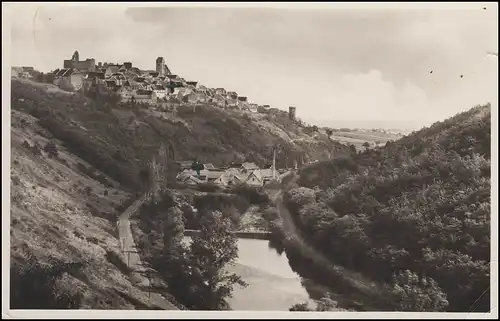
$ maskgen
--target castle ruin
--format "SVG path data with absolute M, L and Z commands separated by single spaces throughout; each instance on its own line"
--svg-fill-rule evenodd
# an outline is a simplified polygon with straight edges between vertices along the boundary
M 94 72 L 96 67 L 95 64 L 95 59 L 91 58 L 92 59 L 87 59 L 83 61 L 79 61 L 79 52 L 75 51 L 70 60 L 64 60 L 63 64 L 64 68 L 71 68 L 86 72 Z

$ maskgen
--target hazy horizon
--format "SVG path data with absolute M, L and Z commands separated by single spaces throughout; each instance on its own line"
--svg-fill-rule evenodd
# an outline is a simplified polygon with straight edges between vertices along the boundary
M 75 50 L 79 51 L 80 59 L 93 58 L 98 62 L 130 62 L 143 69 L 154 69 L 156 57 L 163 56 L 172 72 L 188 80 L 195 80 L 209 87 L 223 87 L 248 97 L 252 101 L 285 110 L 290 106 L 297 106 L 297 116 L 308 123 L 323 126 L 336 123 L 379 124 L 367 128 L 417 129 L 447 118 L 480 104 L 491 103 L 493 107 L 498 106 L 497 57 L 486 53 L 498 51 L 498 19 L 496 3 L 477 4 L 477 8 L 455 10 L 452 3 L 449 9 L 397 9 L 307 9 L 295 10 L 264 8 L 170 7 L 166 3 L 159 7 L 130 7 L 126 5 L 65 5 L 33 4 L 11 5 L 12 26 L 11 33 L 11 65 L 30 65 L 44 72 L 62 67 L 63 59 L 69 59 Z

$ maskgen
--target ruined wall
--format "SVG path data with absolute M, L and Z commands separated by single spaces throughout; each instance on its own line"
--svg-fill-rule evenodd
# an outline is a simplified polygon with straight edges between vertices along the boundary
M 74 68 L 83 71 L 95 71 L 95 59 L 88 59 L 84 61 L 81 61 L 64 60 L 64 68 Z

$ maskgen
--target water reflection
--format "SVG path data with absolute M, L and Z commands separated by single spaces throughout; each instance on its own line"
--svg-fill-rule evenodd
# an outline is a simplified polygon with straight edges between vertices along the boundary
M 248 287 L 244 288 L 235 286 L 232 298 L 228 300 L 233 310 L 263 310 L 286 311 L 296 303 L 309 302 L 310 307 L 314 307 L 315 305 L 302 285 L 300 277 L 290 268 L 286 255 L 280 255 L 274 249 L 269 246 L 269 241 L 264 240 L 242 239 L 238 239 L 238 258 L 236 264 L 228 268 L 228 270 L 242 277 L 244 281 L 248 283 Z M 185 237 L 186 242 L 190 242 L 190 237 Z

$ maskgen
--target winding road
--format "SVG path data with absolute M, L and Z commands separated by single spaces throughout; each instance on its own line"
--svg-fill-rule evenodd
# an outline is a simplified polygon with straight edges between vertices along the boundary
M 117 221 L 117 226 L 119 233 L 119 243 L 127 264 L 132 271 L 130 279 L 138 286 L 142 288 L 148 288 L 150 285 L 149 280 L 145 274 L 149 269 L 143 265 L 135 245 L 130 225 L 130 217 L 137 212 L 143 203 L 147 200 L 149 196 L 148 194 L 144 194 L 139 198 L 120 215 Z M 150 304 L 156 305 L 158 307 L 165 310 L 178 310 L 178 308 L 158 293 L 154 292 L 151 292 L 150 297 Z

